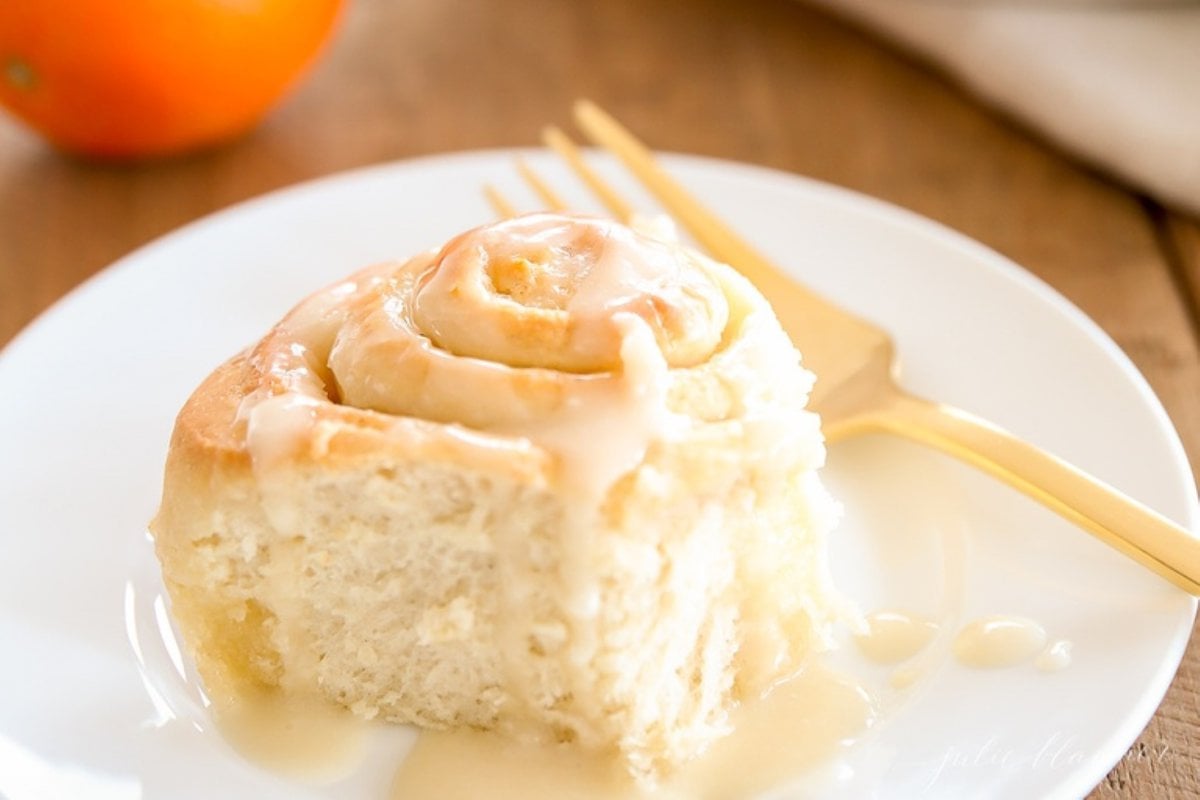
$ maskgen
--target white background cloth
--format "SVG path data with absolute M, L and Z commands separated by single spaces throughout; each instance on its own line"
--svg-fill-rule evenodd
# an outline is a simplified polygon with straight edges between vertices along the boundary
M 1200 214 L 1200 3 L 1177 3 L 1022 0 L 810 0 L 867 25 L 932 60 L 986 100 L 1010 112 L 1078 156 L 1119 177 L 1163 203 Z

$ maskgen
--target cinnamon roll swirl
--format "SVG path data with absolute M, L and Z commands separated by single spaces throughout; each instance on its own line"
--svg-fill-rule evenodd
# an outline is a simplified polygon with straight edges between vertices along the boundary
M 538 214 L 485 226 L 406 262 L 375 266 L 304 300 L 253 347 L 221 366 L 200 386 L 179 414 L 169 453 L 161 508 L 152 527 L 176 618 L 211 692 L 250 683 L 293 691 L 318 691 L 362 715 L 430 727 L 471 726 L 578 743 L 617 754 L 636 775 L 653 775 L 691 758 L 725 730 L 730 706 L 796 670 L 808 654 L 825 646 L 835 603 L 824 563 L 825 538 L 837 511 L 816 476 L 825 455 L 817 418 L 803 408 L 812 380 L 764 298 L 737 272 L 676 244 L 593 217 Z

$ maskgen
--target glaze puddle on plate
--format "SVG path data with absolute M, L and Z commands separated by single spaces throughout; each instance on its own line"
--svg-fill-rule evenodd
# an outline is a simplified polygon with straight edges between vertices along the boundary
M 1036 621 L 1020 617 L 1003 615 L 994 615 L 973 621 L 962 628 L 955 638 L 953 649 L 955 657 L 964 665 L 979 668 L 993 668 L 1013 666 L 1033 659 L 1044 647 L 1047 639 L 1045 629 Z
M 277 691 L 258 690 L 215 702 L 211 708 L 216 726 L 228 742 L 246 758 L 284 776 L 305 782 L 328 783 L 351 774 L 360 767 L 365 756 L 367 726 L 344 709 L 324 699 L 301 695 L 290 695 Z
M 867 632 L 854 636 L 855 645 L 868 660 L 881 664 L 898 664 L 915 656 L 933 640 L 939 629 L 938 623 L 920 616 L 901 611 L 882 610 L 866 615 Z
M 826 763 L 848 749 L 875 722 L 875 700 L 863 686 L 850 678 L 815 666 L 776 687 L 767 697 L 746 704 L 734 713 L 732 734 L 716 742 L 709 751 L 654 789 L 638 789 L 606 758 L 587 754 L 571 746 L 521 744 L 499 735 L 469 731 L 423 733 L 398 773 L 392 792 L 392 800 L 442 800 L 486 797 L 495 800 L 726 800 L 753 797 L 806 781 L 808 770 Z

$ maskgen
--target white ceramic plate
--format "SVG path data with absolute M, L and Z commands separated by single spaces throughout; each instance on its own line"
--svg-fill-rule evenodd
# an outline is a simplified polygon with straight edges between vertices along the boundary
M 142 530 L 156 507 L 161 469 L 174 413 L 209 369 L 258 336 L 302 295 L 371 261 L 411 254 L 491 217 L 477 190 L 483 179 L 517 189 L 509 151 L 423 159 L 354 172 L 279 192 L 197 222 L 133 254 L 73 292 L 16 339 L 0 357 L 0 711 L 0 794 L 12 800 L 38 798 L 383 797 L 397 742 L 384 742 L 372 767 L 337 787 L 298 787 L 241 760 L 212 731 L 157 628 L 164 618 Z M 908 693 L 880 691 L 885 720 L 822 793 L 882 797 L 993 798 L 1080 797 L 1101 779 L 1148 721 L 1175 671 L 1195 616 L 1193 601 L 1012 492 L 939 457 L 900 443 L 866 440 L 834 447 L 827 476 L 849 511 L 834 552 L 838 580 L 863 608 L 902 607 L 940 618 L 947 633 L 934 644 L 924 678 Z M 1198 516 L 1192 478 L 1176 434 L 1145 382 L 1109 338 L 1064 299 L 1004 258 L 942 227 L 871 199 L 785 174 L 696 158 L 670 157 L 669 168 L 774 258 L 814 287 L 893 331 L 904 355 L 906 382 L 915 390 L 971 409 L 1058 453 L 1195 530 Z M 1073 665 L 1050 675 L 1027 666 L 991 671 L 966 670 L 946 656 L 950 631 L 971 618 L 996 612 L 1030 616 L 1075 645 Z M 878 684 L 882 678 L 846 652 L 844 665 Z

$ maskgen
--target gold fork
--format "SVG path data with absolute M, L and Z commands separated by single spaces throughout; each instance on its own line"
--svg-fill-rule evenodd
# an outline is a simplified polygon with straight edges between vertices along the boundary
M 776 267 L 679 185 L 657 164 L 648 148 L 602 109 L 585 100 L 574 105 L 574 120 L 593 143 L 613 153 L 711 255 L 743 272 L 768 298 L 808 366 L 818 377 L 809 405 L 822 416 L 824 434 L 831 441 L 869 432 L 890 432 L 933 446 L 981 469 L 1021 491 L 1188 592 L 1200 595 L 1200 541 L 1170 520 L 1066 462 L 963 410 L 914 396 L 897 385 L 894 343 L 885 331 L 820 298 Z M 543 138 L 617 218 L 629 223 L 634 208 L 587 164 L 581 151 L 562 130 L 550 127 Z M 567 204 L 527 165 L 518 161 L 520 174 L 551 210 L 564 210 Z M 516 210 L 496 189 L 485 186 L 485 193 L 499 214 L 512 217 Z

